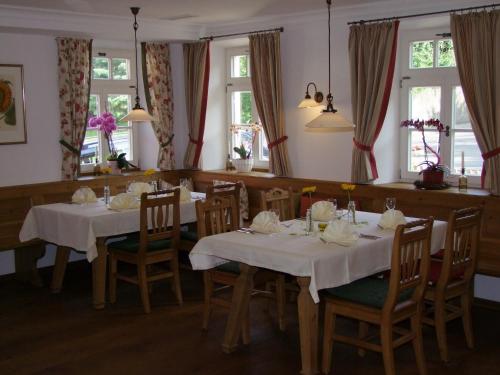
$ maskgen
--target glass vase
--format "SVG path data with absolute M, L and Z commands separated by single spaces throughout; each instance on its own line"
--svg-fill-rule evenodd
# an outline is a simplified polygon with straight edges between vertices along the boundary
M 356 206 L 354 201 L 349 201 L 347 205 L 347 209 L 348 219 L 349 223 L 356 224 Z

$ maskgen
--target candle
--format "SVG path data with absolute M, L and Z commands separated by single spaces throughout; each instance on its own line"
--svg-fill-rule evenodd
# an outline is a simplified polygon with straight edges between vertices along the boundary
M 461 169 L 463 172 L 464 168 L 464 151 L 462 151 L 461 154 Z

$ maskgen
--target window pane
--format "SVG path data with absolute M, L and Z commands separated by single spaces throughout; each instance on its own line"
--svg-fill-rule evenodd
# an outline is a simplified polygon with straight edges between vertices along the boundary
M 112 61 L 112 78 L 115 80 L 128 80 L 129 78 L 129 60 L 124 58 L 113 58 Z
M 426 160 L 424 146 L 422 139 L 422 132 L 415 130 L 410 130 L 410 146 L 409 161 L 408 170 L 412 172 L 417 172 L 423 169 L 424 166 L 419 165 Z M 426 142 L 434 151 L 438 152 L 438 148 L 439 132 L 430 130 L 425 130 L 425 136 Z M 431 152 L 427 151 L 427 161 L 437 162 L 437 157 Z
M 250 126 L 248 129 L 239 129 L 235 131 L 232 132 L 232 143 L 233 147 L 238 146 L 238 147 L 243 144 L 247 152 L 252 149 L 253 139 L 252 141 L 253 132 Z M 239 154 L 237 154 L 232 148 L 232 159 L 236 159 L 240 158 Z
M 453 91 L 452 126 L 453 129 L 472 129 L 470 121 L 469 113 L 465 101 L 462 89 L 460 86 L 456 86 Z
M 108 79 L 110 78 L 109 71 L 109 59 L 104 57 L 93 57 L 92 60 L 92 78 L 95 79 Z
M 438 67 L 452 67 L 456 66 L 454 53 L 453 44 L 451 39 L 442 40 L 438 41 Z
M 483 163 L 482 157 L 474 135 L 470 130 L 465 132 L 455 132 L 453 142 L 453 152 L 452 173 L 457 174 L 461 174 L 461 153 L 464 152 L 464 162 L 465 172 L 467 175 L 480 176 Z
M 236 91 L 232 93 L 232 120 L 233 124 L 247 124 L 251 123 L 252 119 L 252 114 L 251 91 Z
M 410 68 L 432 68 L 434 60 L 433 56 L 434 45 L 434 41 L 419 41 L 411 43 L 410 58 Z
M 130 143 L 130 129 L 120 129 L 115 131 L 114 131 L 112 135 L 115 148 L 118 154 L 122 153 L 126 153 L 126 159 L 129 160 L 133 159 L 133 155 L 131 154 Z
M 260 133 L 260 149 L 261 159 L 267 161 L 269 161 L 269 152 L 267 140 L 263 130 L 261 130 Z
M 248 77 L 250 76 L 249 65 L 249 56 L 247 55 L 239 55 L 237 56 L 233 56 L 231 59 L 231 77 L 235 78 L 244 77 Z
M 110 112 L 114 115 L 117 121 L 117 126 L 121 127 L 125 126 L 129 126 L 128 122 L 119 122 L 118 120 L 123 117 L 129 112 L 130 108 L 130 95 L 121 95 L 118 94 L 114 95 L 108 95 L 108 108 Z
M 409 111 L 411 119 L 416 119 L 425 120 L 437 118 L 439 119 L 440 115 L 441 93 L 441 87 L 412 87 L 410 90 L 410 109 Z
M 81 152 L 81 164 L 96 164 L 96 159 L 100 160 L 99 151 L 99 135 L 97 130 L 93 129 L 87 129 L 86 132 L 84 141 Z M 91 95 L 89 103 L 89 118 L 98 114 L 99 113 L 98 102 L 99 104 L 98 95 Z

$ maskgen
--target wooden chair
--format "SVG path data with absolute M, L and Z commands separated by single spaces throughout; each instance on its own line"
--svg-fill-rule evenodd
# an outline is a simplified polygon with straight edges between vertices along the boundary
M 283 221 L 296 219 L 295 208 L 292 188 L 290 187 L 286 190 L 278 188 L 273 188 L 267 191 L 260 191 L 260 207 L 261 211 L 272 209 L 279 210 L 280 220 Z M 281 331 L 284 331 L 286 326 L 285 319 L 286 293 L 287 287 L 294 292 L 298 293 L 299 290 L 295 283 L 295 278 L 287 283 L 285 274 L 278 272 L 275 281 L 268 282 L 266 285 L 266 290 L 270 292 L 274 286 L 276 292 L 275 295 L 277 306 L 278 323 Z
M 330 372 L 333 342 L 337 341 L 360 347 L 359 353 L 362 357 L 365 350 L 382 352 L 386 375 L 395 375 L 394 354 L 393 349 L 412 340 L 412 342 L 420 375 L 427 374 L 427 369 L 424 357 L 421 324 L 424 291 L 426 286 L 430 260 L 430 247 L 433 219 L 429 218 L 397 227 L 392 252 L 390 279 L 365 278 L 343 286 L 326 290 L 326 299 L 322 369 L 325 374 Z M 356 319 L 360 321 L 358 338 L 336 334 L 334 331 L 336 315 Z M 380 344 L 373 342 L 374 334 L 371 338 L 368 334 L 370 324 L 379 326 Z M 396 325 L 396 324 L 407 319 L 411 319 L 411 330 Z M 400 335 L 395 339 L 394 334 Z
M 219 185 L 209 186 L 206 191 L 206 198 L 219 197 L 226 197 L 233 196 L 235 200 L 237 209 L 237 215 L 236 219 L 237 227 L 239 228 L 241 224 L 240 219 L 240 212 L 239 207 L 240 197 L 241 183 L 230 183 Z M 194 246 L 198 240 L 198 231 L 187 230 L 189 231 L 181 231 L 181 238 L 180 249 L 189 252 Z
M 167 278 L 173 278 L 173 288 L 180 306 L 183 302 L 180 281 L 178 258 L 178 252 L 180 225 L 180 191 L 176 189 L 160 191 L 156 193 L 143 193 L 141 197 L 140 212 L 140 235 L 132 236 L 122 241 L 110 243 L 108 247 L 110 265 L 109 284 L 111 304 L 116 302 L 116 283 L 118 279 L 138 285 L 145 313 L 151 313 L 148 283 Z M 117 272 L 117 261 L 137 265 L 137 276 L 128 276 Z M 153 265 L 161 262 L 168 262 L 170 267 L 166 270 L 153 269 Z
M 235 199 L 233 195 L 225 196 L 213 195 L 204 201 L 197 201 L 196 203 L 198 238 L 201 239 L 206 236 L 233 231 L 238 229 L 237 216 L 237 208 Z M 238 263 L 232 261 L 209 270 L 204 271 L 204 300 L 203 329 L 207 331 L 212 307 L 215 305 L 229 309 L 231 305 L 231 301 L 217 296 L 216 291 L 224 290 L 235 285 L 240 272 Z M 249 322 L 247 313 L 242 329 L 242 337 L 245 344 L 249 343 Z M 215 289 L 215 284 L 222 285 L 220 289 Z
M 454 319 L 462 317 L 467 346 L 472 349 L 474 345 L 474 340 L 471 319 L 471 307 L 473 295 L 473 277 L 476 269 L 482 209 L 475 207 L 452 211 L 449 217 L 445 247 L 441 253 L 441 257 L 432 257 L 429 284 L 424 297 L 426 306 L 430 306 L 424 313 L 423 323 L 435 326 L 440 355 L 442 360 L 446 362 L 449 360 L 446 333 L 446 323 Z M 460 305 L 454 304 L 452 300 L 455 300 L 460 297 Z

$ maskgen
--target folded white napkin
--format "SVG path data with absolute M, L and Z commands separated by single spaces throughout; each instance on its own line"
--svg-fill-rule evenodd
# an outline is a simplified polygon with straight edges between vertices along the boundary
M 396 229 L 397 226 L 401 224 L 406 224 L 406 221 L 404 216 L 402 212 L 398 210 L 390 209 L 392 210 L 388 210 L 381 215 L 380 220 L 378 224 L 381 228 L 386 229 Z
M 282 229 L 280 225 L 279 219 L 275 212 L 269 211 L 262 211 L 256 215 L 253 220 L 250 228 L 257 232 L 267 234 L 280 232 Z
M 133 182 L 129 185 L 128 189 L 128 193 L 129 193 L 136 196 L 141 196 L 142 193 L 149 193 L 153 191 L 152 187 L 150 184 L 143 182 Z
M 86 203 L 92 203 L 97 201 L 96 195 L 92 189 L 88 187 L 82 187 L 75 191 L 75 192 L 72 197 L 72 202 L 75 203 L 81 204 Z
M 311 210 L 312 219 L 314 220 L 323 221 L 329 221 L 333 219 L 335 213 L 334 211 L 335 209 L 333 203 L 328 201 L 318 201 L 313 204 Z
M 139 208 L 140 206 L 140 202 L 136 196 L 130 193 L 121 193 L 117 195 L 111 200 L 111 201 L 109 205 L 110 209 L 120 210 L 121 209 L 132 209 Z
M 359 236 L 356 232 L 354 232 L 353 228 L 347 221 L 343 220 L 335 220 L 330 222 L 324 231 L 321 235 L 322 239 L 327 242 L 333 242 L 340 245 L 345 246 L 350 246 L 354 244 L 357 240 Z

